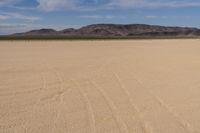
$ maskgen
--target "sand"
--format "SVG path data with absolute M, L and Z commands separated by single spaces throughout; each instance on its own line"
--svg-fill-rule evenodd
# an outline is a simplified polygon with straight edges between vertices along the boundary
M 191 40 L 140 40 L 112 41 L 0 41 L 0 133 L 200 133 L 200 40 Z

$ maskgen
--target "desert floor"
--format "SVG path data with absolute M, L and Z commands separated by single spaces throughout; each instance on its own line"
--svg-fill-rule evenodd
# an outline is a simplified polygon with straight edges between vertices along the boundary
M 200 133 L 200 40 L 136 40 L 114 41 L 0 41 L 0 133 Z

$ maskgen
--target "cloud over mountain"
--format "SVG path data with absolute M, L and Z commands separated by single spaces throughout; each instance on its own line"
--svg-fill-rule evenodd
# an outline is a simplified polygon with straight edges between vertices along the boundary
M 42 18 L 31 16 L 27 16 L 19 13 L 9 12 L 1 12 L 0 15 L 0 20 L 16 19 L 20 20 L 31 21 L 36 21 L 41 19 Z
M 75 4 L 76 2 L 73 0 L 38 0 L 36 1 L 40 4 L 39 5 L 38 7 L 43 10 L 48 11 L 56 10 L 58 9 L 62 9 L 60 8 L 65 9 L 72 8 Z
M 200 5 L 200 1 L 198 0 L 36 0 L 38 4 L 38 8 L 45 11 L 64 10 L 69 10 L 74 9 L 72 10 L 78 9 L 82 9 L 89 10 L 89 8 L 94 9 L 116 8 L 140 8 L 152 8 L 171 7 L 199 7 Z M 0 0 L 0 6 L 9 5 L 13 5 L 22 1 L 28 1 L 26 0 Z
M 24 23 L 30 25 L 29 28 L 33 25 L 51 25 L 56 28 L 60 26 L 71 25 L 78 25 L 80 26 L 89 24 L 102 23 L 117 23 L 124 24 L 135 23 L 156 24 L 160 25 L 181 26 L 187 26 L 200 27 L 199 23 L 200 19 L 198 12 L 200 12 L 200 0 L 0 0 L 0 25 L 4 24 L 17 25 Z M 2 30 L 1 26 L 1 31 L 5 32 L 8 28 Z
M 144 8 L 142 7 L 151 8 L 170 7 L 191 7 L 200 6 L 200 1 L 196 0 L 55 0 L 37 0 L 37 1 L 39 4 L 39 8 L 46 11 L 61 10 L 65 10 L 82 8 L 86 8 L 91 7 L 89 8 L 94 8 L 94 5 L 97 9 L 99 7 L 106 8 L 110 7 L 115 8 L 123 7 L 136 8 Z

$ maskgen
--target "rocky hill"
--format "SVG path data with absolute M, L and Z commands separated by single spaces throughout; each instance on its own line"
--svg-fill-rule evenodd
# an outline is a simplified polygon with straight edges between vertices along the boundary
M 95 25 L 90 25 L 77 29 L 70 28 L 59 31 L 57 31 L 53 29 L 47 29 L 33 30 L 28 32 L 13 34 L 16 36 L 39 36 L 43 35 L 43 36 L 47 35 L 62 36 L 91 36 L 106 37 L 111 36 L 109 37 L 114 37 L 121 36 L 119 37 L 144 36 L 153 36 L 151 37 L 158 36 L 200 36 L 200 29 L 196 28 L 184 27 L 170 27 L 153 25 L 137 24 L 130 24 L 126 25 L 116 24 L 93 24 Z

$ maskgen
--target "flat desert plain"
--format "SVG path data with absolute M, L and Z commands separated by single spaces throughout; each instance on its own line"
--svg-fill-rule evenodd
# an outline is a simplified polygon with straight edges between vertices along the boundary
M 153 40 L 89 41 L 0 41 L 0 133 L 200 133 L 200 40 L 175 40 Z

